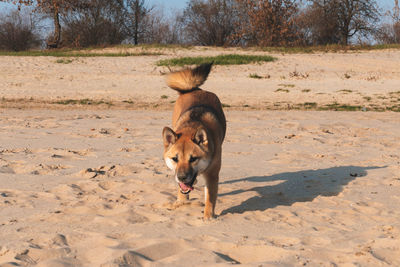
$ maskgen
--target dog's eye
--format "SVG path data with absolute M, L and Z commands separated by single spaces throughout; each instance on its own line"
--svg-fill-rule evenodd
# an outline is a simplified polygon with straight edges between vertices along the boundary
M 177 163 L 178 161 L 178 157 L 176 156 L 170 159 L 174 160 L 173 161 Z
M 189 160 L 190 163 L 192 163 L 196 161 L 197 159 L 198 161 L 198 157 L 195 157 L 191 156 Z

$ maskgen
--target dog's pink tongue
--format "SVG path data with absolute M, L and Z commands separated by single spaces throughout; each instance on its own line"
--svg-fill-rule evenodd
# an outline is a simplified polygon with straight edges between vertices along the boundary
M 186 191 L 191 190 L 189 191 L 193 190 L 193 187 L 189 185 L 187 185 L 183 183 L 179 183 L 180 188 L 184 191 Z

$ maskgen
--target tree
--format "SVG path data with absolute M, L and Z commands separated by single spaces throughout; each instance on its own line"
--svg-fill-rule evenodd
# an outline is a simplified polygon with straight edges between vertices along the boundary
M 155 8 L 150 13 L 145 16 L 143 23 L 145 26 L 146 31 L 142 35 L 141 42 L 146 43 L 171 44 L 183 43 L 182 36 L 182 28 L 181 17 L 178 13 L 177 15 L 168 17 L 164 15 L 163 11 Z
M 367 36 L 373 33 L 376 29 L 375 25 L 379 18 L 380 12 L 379 14 L 378 6 L 375 0 L 309 0 L 312 4 L 311 9 L 316 19 L 313 23 L 318 35 L 318 29 L 323 29 L 320 33 L 319 38 L 328 43 L 336 42 L 335 38 L 339 38 L 338 42 L 344 45 L 348 44 L 350 38 L 356 35 Z M 324 32 L 330 34 L 327 36 L 322 36 Z M 329 40 L 329 35 L 333 37 L 333 40 Z
M 240 8 L 247 11 L 241 17 L 238 26 L 237 24 L 238 30 L 237 36 L 242 39 L 245 43 L 250 45 L 271 46 L 284 46 L 297 44 L 298 40 L 296 32 L 295 21 L 295 16 L 298 11 L 298 6 L 295 0 L 237 0 Z
M 376 33 L 375 36 L 378 42 L 386 44 L 396 43 L 400 43 L 400 14 L 399 1 L 395 0 L 394 5 L 393 12 L 388 12 L 388 14 L 392 21 L 391 22 L 382 24 Z
M 341 38 L 341 44 L 347 45 L 350 38 L 357 34 L 361 35 L 366 36 L 374 32 L 375 28 L 375 24 L 379 19 L 379 13 L 377 3 L 373 0 L 341 0 L 343 1 L 336 0 L 335 3 L 337 7 L 338 11 L 339 30 Z
M 322 45 L 339 43 L 341 39 L 339 32 L 339 24 L 337 16 L 333 15 L 336 11 L 335 7 L 330 0 L 323 0 L 321 1 L 313 1 L 313 3 L 305 8 L 299 15 L 298 19 L 301 21 L 301 30 L 306 33 L 304 34 L 306 39 L 305 43 L 309 45 Z
M 234 32 L 236 22 L 235 21 L 236 17 L 235 1 L 231 0 L 190 0 L 183 13 L 182 19 L 184 30 L 189 41 L 194 44 L 222 46 L 228 44 L 231 36 Z
M 82 47 L 117 44 L 121 43 L 126 37 L 122 18 L 123 18 L 124 9 L 123 2 L 118 0 L 90 0 L 83 6 L 74 7 L 74 10 L 70 10 L 64 17 L 63 45 L 75 47 Z
M 15 0 L 0 0 L 2 2 L 10 2 L 16 4 L 20 7 L 22 5 L 27 5 L 35 7 L 35 11 L 44 13 L 52 16 L 54 27 L 54 35 L 52 39 L 47 42 L 48 47 L 55 48 L 59 46 L 61 39 L 61 31 L 60 14 L 69 10 L 75 7 L 82 5 L 84 1 L 74 0 Z
M 146 17 L 153 9 L 153 7 L 146 7 L 145 0 L 125 0 L 125 18 L 126 18 L 124 23 L 126 32 L 128 37 L 132 39 L 134 44 L 137 45 L 140 39 L 142 39 L 144 34 L 145 34 L 147 29 L 145 25 L 146 25 Z

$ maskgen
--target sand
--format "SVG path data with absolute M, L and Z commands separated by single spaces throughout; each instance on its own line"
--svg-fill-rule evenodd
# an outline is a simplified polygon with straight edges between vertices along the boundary
M 258 51 L 215 48 L 195 48 L 189 49 L 179 49 L 144 50 L 145 52 L 161 53 L 157 56 L 90 58 L 83 57 L 63 59 L 51 57 L 1 57 L 0 66 L 0 86 L 1 92 L 0 107 L 36 107 L 71 100 L 89 99 L 94 103 L 104 102 L 113 104 L 113 108 L 133 109 L 142 108 L 160 108 L 164 110 L 170 110 L 176 94 L 166 86 L 164 74 L 169 72 L 168 67 L 160 67 L 155 64 L 160 60 L 173 57 L 192 56 L 211 56 L 234 53 L 239 54 L 272 55 L 278 61 L 260 64 L 228 66 L 215 66 L 207 82 L 201 88 L 218 93 L 225 106 L 248 109 L 284 109 L 325 107 L 341 105 L 359 106 L 369 110 L 393 109 L 400 111 L 399 99 L 400 95 L 399 81 L 400 73 L 400 50 L 386 50 L 340 53 L 288 54 L 274 54 Z M 106 52 L 144 52 L 139 49 L 113 50 Z M 257 74 L 261 79 L 249 78 L 253 74 Z M 56 63 L 60 60 L 68 63 Z
M 398 105 L 391 96 L 399 90 L 399 68 L 388 69 L 399 64 L 400 51 L 385 51 L 344 54 L 310 55 L 277 55 L 278 62 L 236 67 L 216 67 L 203 87 L 218 94 L 223 102 L 233 106 L 226 109 L 228 128 L 223 150 L 223 163 L 215 219 L 207 222 L 202 219 L 204 181 L 200 178 L 189 202 L 183 205 L 175 205 L 177 187 L 172 174 L 163 161 L 161 133 L 163 127 L 171 124 L 171 112 L 168 108 L 177 96 L 163 85 L 164 77 L 154 63 L 158 58 L 191 53 L 180 50 L 160 57 L 98 58 L 77 59 L 69 64 L 54 63 L 56 58 L 2 57 L 0 87 L 4 99 L 0 111 L 0 266 L 225 266 L 235 264 L 247 266 L 400 266 L 400 115 L 396 112 L 352 112 L 285 110 L 267 110 L 266 101 L 272 106 L 278 102 L 292 105 L 312 101 L 322 105 L 336 98 L 349 105 L 386 104 Z M 115 105 L 71 105 L 51 104 L 54 99 L 85 99 L 114 101 Z M 287 76 L 294 68 L 301 73 L 309 73 L 309 78 L 287 77 L 282 82 L 278 72 Z M 294 84 L 287 93 L 274 92 L 278 83 Z M 215 54 L 233 52 L 213 49 L 203 51 L 199 49 L 192 53 Z M 377 94 L 389 98 L 363 102 L 362 96 L 373 96 Z M 142 104 L 139 108 L 122 105 L 129 98 Z M 272 76 L 268 79 L 250 79 L 248 74 L 255 73 Z M 380 78 L 374 81 L 363 79 L 373 73 Z M 351 69 L 352 78 L 340 78 Z M 338 87 L 353 91 L 348 93 L 338 92 Z M 153 105 L 166 101 L 160 110 Z M 247 110 L 239 110 L 244 103 L 250 106 Z M 325 72 L 313 72 L 324 65 Z M 301 92 L 305 88 L 311 88 L 310 93 Z

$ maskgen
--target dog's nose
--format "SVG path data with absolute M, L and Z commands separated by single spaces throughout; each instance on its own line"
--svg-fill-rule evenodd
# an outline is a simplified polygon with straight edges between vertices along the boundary
M 177 177 L 180 181 L 182 181 L 186 180 L 187 176 L 185 173 L 179 173 L 178 172 Z

